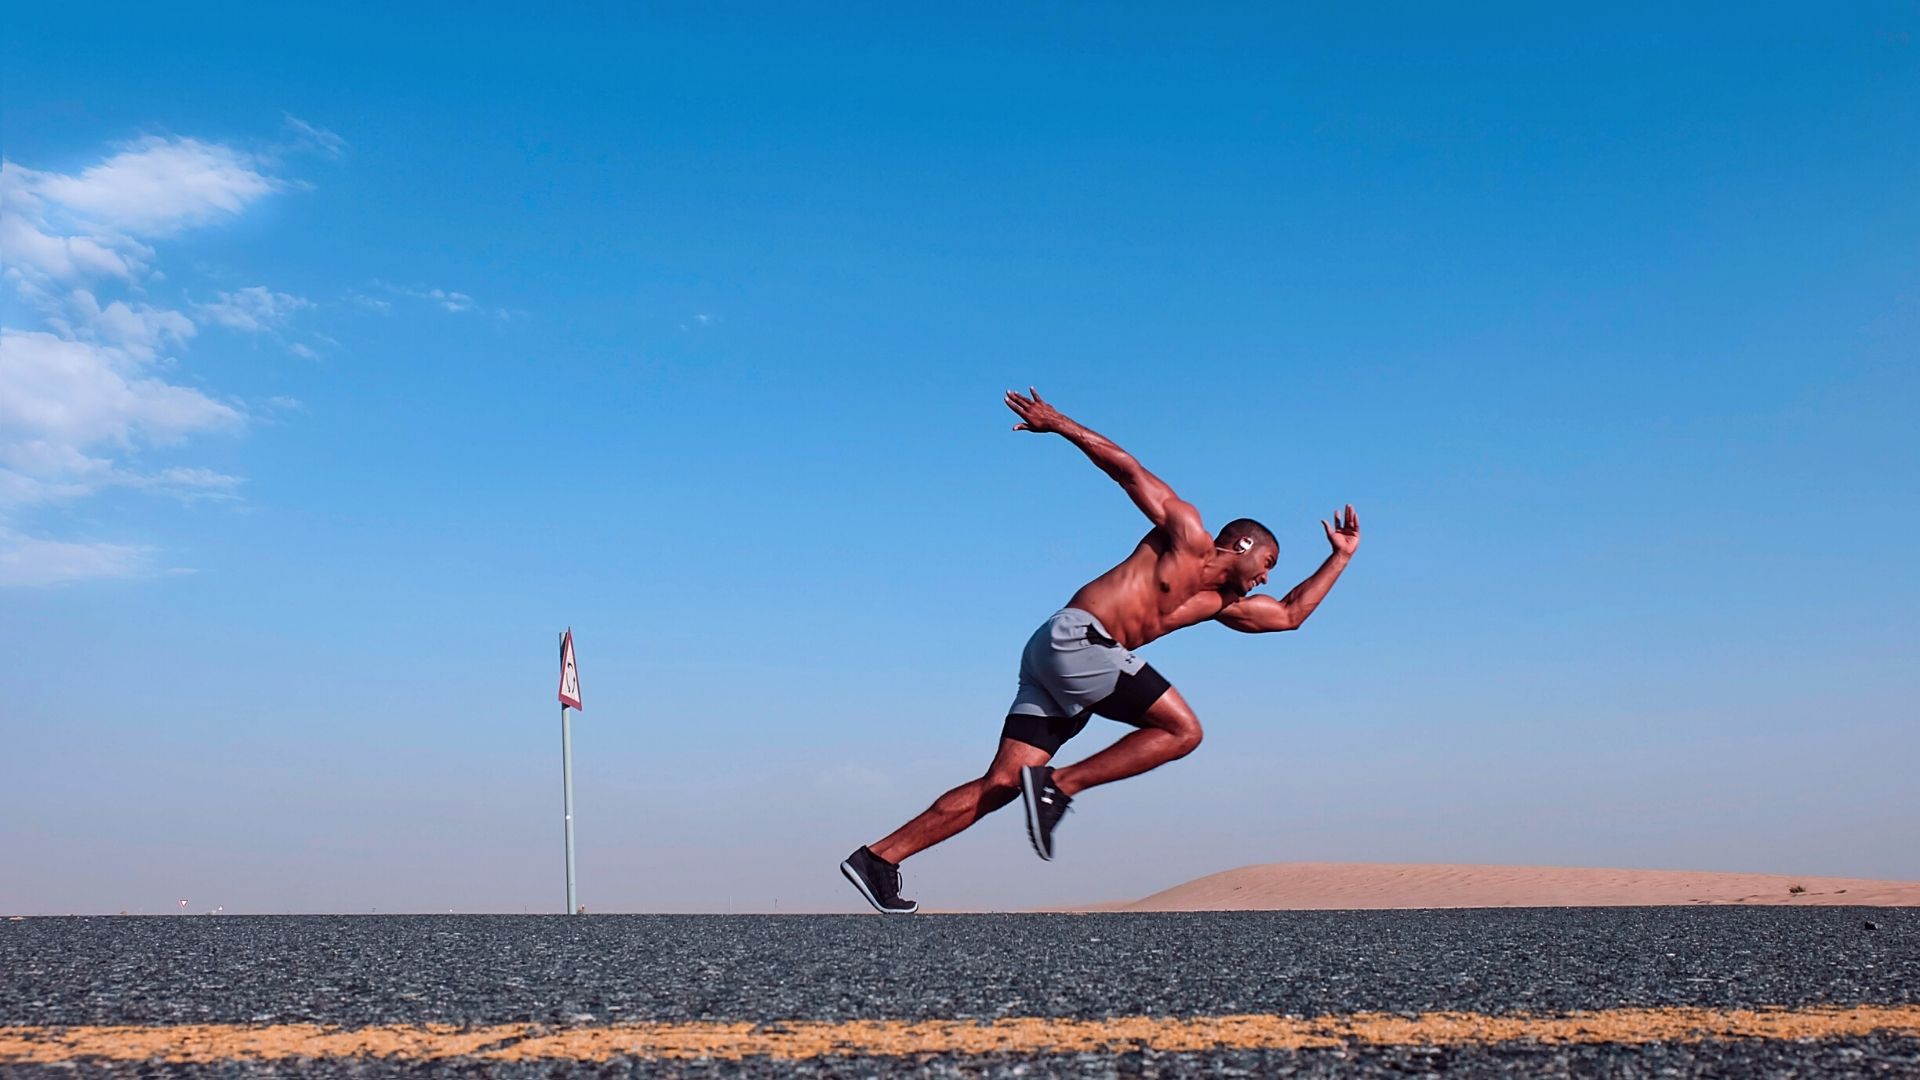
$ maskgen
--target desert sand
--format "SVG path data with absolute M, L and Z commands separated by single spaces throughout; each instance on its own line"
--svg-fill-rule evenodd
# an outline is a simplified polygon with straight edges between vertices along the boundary
M 1137 900 L 1100 903 L 1057 909 L 1068 911 L 1173 911 L 1750 904 L 1920 906 L 1920 882 L 1747 873 L 1441 864 L 1297 863 L 1252 865 L 1205 876 Z

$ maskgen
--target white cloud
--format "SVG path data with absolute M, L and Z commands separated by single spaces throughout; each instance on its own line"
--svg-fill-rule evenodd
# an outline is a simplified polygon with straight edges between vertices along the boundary
M 267 175 L 255 157 L 232 147 L 193 139 L 151 136 L 121 146 L 116 153 L 74 175 L 30 169 L 9 160 L 0 162 L 0 252 L 4 252 L 4 278 L 30 303 L 49 313 L 66 305 L 65 290 L 104 279 L 135 285 L 144 275 L 157 282 L 163 276 L 149 269 L 155 253 L 146 240 L 229 219 L 285 184 Z
M 291 294 L 275 292 L 263 286 L 251 286 L 232 292 L 220 291 L 216 302 L 195 304 L 195 311 L 203 317 L 222 326 L 248 332 L 267 332 L 284 326 L 294 313 L 315 307 L 311 301 Z
M 70 301 L 67 291 L 74 284 L 100 279 L 131 283 L 143 269 L 151 251 L 129 236 L 78 224 L 57 228 L 52 221 L 63 214 L 36 190 L 47 175 L 0 160 L 0 276 L 30 305 L 56 321 L 65 319 Z
M 70 309 L 78 320 L 77 325 L 59 317 L 49 320 L 70 337 L 94 341 L 120 350 L 137 359 L 151 359 L 166 346 L 183 343 L 197 332 L 195 324 L 180 312 L 116 300 L 102 307 L 91 291 L 77 288 L 67 296 Z
M 25 535 L 0 525 L 0 587 L 59 585 L 94 579 L 140 576 L 151 572 L 151 548 L 137 545 L 52 540 Z
M 262 172 L 253 154 L 225 145 L 190 138 L 150 136 L 125 144 L 119 152 L 75 176 L 52 173 L 31 173 L 33 193 L 58 206 L 75 221 L 131 236 L 166 237 L 192 227 L 208 225 L 231 219 L 252 203 L 286 186 Z
M 46 332 L 0 329 L 0 467 L 51 484 L 86 483 L 106 459 L 93 456 L 96 450 L 176 443 L 190 434 L 241 427 L 244 418 L 240 411 L 195 389 L 169 383 L 147 371 L 147 364 L 134 353 L 94 343 L 65 339 Z
M 163 281 L 151 241 L 231 220 L 271 193 L 293 186 L 269 174 L 268 159 L 228 145 L 183 137 L 150 136 L 117 146 L 100 161 L 73 174 L 36 170 L 0 159 L 0 249 L 5 253 L 3 278 L 42 323 L 0 327 L 0 585 L 47 585 L 148 573 L 150 549 L 138 544 L 69 540 L 24 532 L 18 519 L 33 506 L 78 499 L 110 488 L 133 489 L 189 501 L 237 498 L 241 479 L 191 464 L 144 467 L 142 458 L 198 435 L 241 430 L 249 419 L 243 408 L 176 380 L 173 355 L 195 338 L 198 328 L 189 314 L 149 302 L 147 290 Z M 250 332 L 274 332 L 310 301 L 254 285 L 192 308 L 203 321 Z M 322 148 L 338 145 L 338 137 L 303 124 L 295 134 Z M 110 287 L 128 295 L 102 295 Z

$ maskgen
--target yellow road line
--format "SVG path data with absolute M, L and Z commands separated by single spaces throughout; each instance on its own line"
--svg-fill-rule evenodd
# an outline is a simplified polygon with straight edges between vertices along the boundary
M 1302 1018 L 1257 1014 L 1182 1018 L 1140 1016 L 1097 1020 L 1033 1017 L 989 1021 L 917 1021 L 659 1022 L 559 1027 L 522 1023 L 467 1027 L 448 1025 L 387 1025 L 351 1028 L 322 1025 L 0 1026 L 0 1064 L 92 1060 L 188 1063 L 334 1058 L 604 1061 L 613 1058 L 666 1059 L 763 1057 L 792 1060 L 837 1056 L 890 1056 L 937 1054 L 1123 1052 L 1132 1050 L 1297 1049 L 1350 1045 L 1439 1046 L 1525 1042 L 1560 1044 L 1628 1044 L 1735 1039 L 1785 1040 L 1880 1035 L 1920 1036 L 1920 1004 L 1788 1009 L 1623 1008 L 1549 1016 L 1436 1012 L 1414 1015 L 1363 1013 Z

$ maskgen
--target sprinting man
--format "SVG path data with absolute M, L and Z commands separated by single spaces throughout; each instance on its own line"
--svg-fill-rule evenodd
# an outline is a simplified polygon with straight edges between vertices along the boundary
M 843 873 L 878 911 L 911 914 L 918 903 L 900 897 L 900 862 L 968 828 L 986 814 L 1022 797 L 1030 840 L 1042 860 L 1054 855 L 1054 830 L 1075 795 L 1086 789 L 1142 773 L 1190 753 L 1202 740 L 1201 724 L 1180 693 L 1160 674 L 1131 651 L 1180 628 L 1213 619 L 1246 634 L 1298 628 L 1326 596 L 1359 545 L 1359 526 L 1351 504 L 1323 525 L 1333 552 L 1313 574 L 1279 599 L 1250 592 L 1265 583 L 1279 556 L 1274 534 L 1253 519 L 1236 519 L 1209 536 L 1197 510 L 1118 445 L 1065 416 L 1030 388 L 1028 397 L 1009 390 L 1004 401 L 1021 418 L 1013 429 L 1063 435 L 1120 485 L 1154 526 L 1125 560 L 1083 587 L 1033 634 L 1022 653 L 1018 689 L 1004 724 L 998 749 L 985 775 L 946 792 L 930 808 L 881 840 L 857 850 L 840 865 Z M 1064 743 L 1082 730 L 1094 714 L 1137 728 L 1085 760 L 1055 770 L 1048 763 Z

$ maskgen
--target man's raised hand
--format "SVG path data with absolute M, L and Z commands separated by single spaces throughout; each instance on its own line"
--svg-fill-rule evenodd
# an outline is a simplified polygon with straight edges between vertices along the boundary
M 1021 422 L 1014 425 L 1013 430 L 1025 430 L 1040 433 L 1060 431 L 1066 418 L 1051 405 L 1043 401 L 1031 386 L 1026 397 L 1015 391 L 1006 391 L 1005 403 L 1021 418 Z
M 1344 507 L 1345 519 L 1343 523 L 1341 513 L 1337 511 L 1331 525 L 1325 519 L 1321 522 L 1334 552 L 1351 556 L 1357 548 L 1360 538 L 1357 516 L 1352 506 L 1349 504 Z

